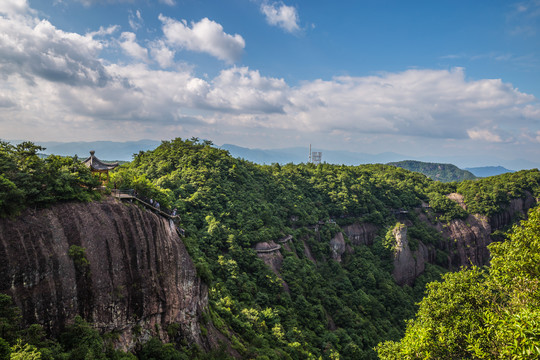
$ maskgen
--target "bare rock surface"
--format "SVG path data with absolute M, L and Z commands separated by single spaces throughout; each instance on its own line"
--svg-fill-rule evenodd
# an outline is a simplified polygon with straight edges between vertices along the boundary
M 423 243 L 419 242 L 418 248 L 414 252 L 410 249 L 407 238 L 407 226 L 400 224 L 402 225 L 394 228 L 393 235 L 396 240 L 396 248 L 394 254 L 394 265 L 393 276 L 396 282 L 400 285 L 412 285 L 417 277 L 424 272 L 426 263 L 430 257 L 429 250 Z
M 275 274 L 279 276 L 279 272 L 281 268 L 283 261 L 283 256 L 279 250 L 280 246 L 273 241 L 267 242 L 260 242 L 255 245 L 255 250 L 257 251 L 257 255 L 266 265 L 270 267 Z
M 341 256 L 345 253 L 346 249 L 346 245 L 343 234 L 342 232 L 339 232 L 332 238 L 329 245 L 330 245 L 331 257 L 338 262 L 341 262 Z
M 195 267 L 176 231 L 174 224 L 168 220 L 131 204 L 123 204 L 109 198 L 100 202 L 59 204 L 43 210 L 34 211 L 28 210 L 16 219 L 0 219 L 0 292 L 9 294 L 22 310 L 23 319 L 27 324 L 40 322 L 50 333 L 57 334 L 78 315 L 93 323 L 101 331 L 117 331 L 120 335 L 118 346 L 129 350 L 137 340 L 157 336 L 164 341 L 168 340 L 167 328 L 170 323 L 180 323 L 179 335 L 189 341 L 206 348 L 208 340 L 202 338 L 198 320 L 208 301 L 207 286 L 197 277 Z M 80 260 L 67 255 L 71 246 L 79 246 L 85 249 L 87 266 L 80 265 Z
M 357 223 L 341 227 L 345 233 L 351 241 L 353 245 L 372 245 L 378 231 L 378 227 L 376 225 L 369 223 Z

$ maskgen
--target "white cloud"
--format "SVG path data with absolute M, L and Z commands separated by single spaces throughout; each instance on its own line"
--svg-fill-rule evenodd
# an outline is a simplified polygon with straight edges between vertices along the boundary
M 169 45 L 187 49 L 188 50 L 207 53 L 217 58 L 231 63 L 237 61 L 242 54 L 245 44 L 244 39 L 239 34 L 232 35 L 225 33 L 221 25 L 204 17 L 200 22 L 191 22 L 191 29 L 185 20 L 179 21 L 166 17 L 160 14 L 159 18 L 163 24 L 163 30 L 166 41 Z
M 173 0 L 159 0 L 159 2 L 160 2 L 167 5 L 172 6 L 176 5 L 175 4 L 175 1 Z
M 152 43 L 150 48 L 150 52 L 154 60 L 158 63 L 161 68 L 168 68 L 174 65 L 174 61 L 175 51 L 168 48 L 163 41 L 159 40 L 153 43 Z
M 471 140 L 476 140 L 490 142 L 497 142 L 495 143 L 503 142 L 501 136 L 488 129 L 468 129 L 467 133 Z
M 131 11 L 129 12 L 128 19 L 129 24 L 133 31 L 137 31 L 138 29 L 142 27 L 144 21 L 143 21 L 141 13 L 139 10 L 136 10 L 135 14 Z
M 105 4 L 124 3 L 131 3 L 135 1 L 133 0 L 75 0 L 81 3 L 85 6 L 91 6 L 97 4 Z
M 0 14 L 12 15 L 21 14 L 27 13 L 29 11 L 29 7 L 27 1 L 25 0 L 2 0 L 0 3 Z
M 246 67 L 238 68 L 235 67 L 230 69 L 224 70 L 212 82 L 213 87 L 207 96 L 208 102 L 213 108 L 244 113 L 283 113 L 285 106 L 289 103 L 287 97 L 289 88 L 283 79 L 279 79 L 264 77 L 257 71 L 250 70 Z
M 122 32 L 120 39 L 120 45 L 123 50 L 129 55 L 134 58 L 145 62 L 149 62 L 148 54 L 148 50 L 139 45 L 136 41 L 136 35 L 131 32 Z
M 104 85 L 109 79 L 107 72 L 97 57 L 104 45 L 90 36 L 82 36 L 78 34 L 66 32 L 56 29 L 49 21 L 23 17 L 10 17 L 4 18 L 0 17 L 0 59 L 0 71 L 2 75 L 19 74 L 25 77 L 28 81 L 32 81 L 36 76 L 41 77 L 53 82 L 66 82 L 74 85 L 93 84 Z
M 112 25 L 107 28 L 100 27 L 98 31 L 88 32 L 86 35 L 92 38 L 96 36 L 100 36 L 100 37 L 104 36 L 111 35 L 117 31 L 118 29 L 119 31 L 120 26 L 116 25 Z
M 188 67 L 180 68 L 174 61 L 176 49 L 183 47 L 207 52 L 224 59 L 233 59 L 243 51 L 244 43 L 223 32 L 221 26 L 207 19 L 191 25 L 162 17 L 166 39 L 148 40 L 148 49 L 138 44 L 136 35 L 130 31 L 119 34 L 116 26 L 81 35 L 60 30 L 47 21 L 14 13 L 0 19 L 0 132 L 4 138 L 76 139 L 138 139 L 142 137 L 169 138 L 182 135 L 178 131 L 189 131 L 188 135 L 210 138 L 224 134 L 243 134 L 244 138 L 266 137 L 283 138 L 292 141 L 303 136 L 316 137 L 324 141 L 342 144 L 343 139 L 358 143 L 385 144 L 421 147 L 425 143 L 437 145 L 446 141 L 462 144 L 482 143 L 486 146 L 508 146 L 518 142 L 537 145 L 540 134 L 540 106 L 536 98 L 499 79 L 468 80 L 464 69 L 440 70 L 422 69 L 360 77 L 343 76 L 325 80 L 306 81 L 292 88 L 284 79 L 270 77 L 247 67 L 231 67 L 224 69 L 214 78 L 199 78 Z M 101 51 L 107 46 L 117 46 L 140 62 L 135 65 L 101 60 Z M 154 62 L 160 65 L 161 70 L 153 69 Z M 198 26 L 206 26 L 211 30 L 203 31 Z M 210 53 L 211 44 L 217 44 Z
M 267 21 L 270 25 L 277 26 L 283 29 L 288 32 L 294 32 L 299 30 L 299 17 L 296 8 L 291 6 L 288 6 L 281 2 L 277 3 L 266 3 L 261 4 L 261 11 L 265 16 Z

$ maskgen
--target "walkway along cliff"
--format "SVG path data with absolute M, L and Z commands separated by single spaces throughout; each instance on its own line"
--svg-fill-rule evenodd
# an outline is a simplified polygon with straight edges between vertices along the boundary
M 43 210 L 27 210 L 16 219 L 0 219 L 0 292 L 9 294 L 21 309 L 25 323 L 41 323 L 50 333 L 57 334 L 79 314 L 102 331 L 113 331 L 119 334 L 119 347 L 126 349 L 132 348 L 138 339 L 144 341 L 151 336 L 156 336 L 165 341 L 171 340 L 167 331 L 173 323 L 178 330 L 174 336 L 206 348 L 213 347 L 208 337 L 202 337 L 198 320 L 208 304 L 208 287 L 197 277 L 195 267 L 171 220 L 129 203 L 125 204 L 110 197 L 100 202 L 59 204 Z

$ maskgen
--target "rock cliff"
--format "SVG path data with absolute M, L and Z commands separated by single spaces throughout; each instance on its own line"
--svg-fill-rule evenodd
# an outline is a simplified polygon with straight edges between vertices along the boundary
M 201 333 L 198 320 L 208 301 L 207 288 L 196 275 L 195 267 L 176 231 L 175 226 L 166 219 L 131 204 L 124 204 L 110 198 L 103 201 L 86 204 L 74 203 L 59 204 L 47 209 L 35 211 L 29 210 L 15 219 L 0 219 L 0 292 L 9 294 L 22 310 L 25 323 L 41 323 L 50 333 L 57 334 L 78 315 L 93 323 L 102 331 L 113 331 L 120 334 L 118 346 L 128 350 L 134 346 L 136 340 L 156 336 L 165 341 L 169 340 L 167 329 L 171 323 L 180 324 L 177 336 L 207 348 Z M 77 247 L 85 248 L 82 253 L 69 252 Z
M 407 285 L 412 285 L 417 277 L 425 271 L 426 262 L 433 261 L 433 252 L 426 246 L 420 242 L 417 250 L 413 251 L 410 249 L 407 238 L 407 226 L 401 223 L 401 226 L 396 226 L 393 230 L 393 235 L 396 240 L 396 248 L 394 254 L 394 263 L 393 276 L 396 282 L 400 285 L 409 284 Z
M 480 266 L 488 264 L 490 255 L 487 247 L 492 241 L 491 236 L 492 232 L 510 225 L 519 217 L 525 216 L 528 210 L 535 205 L 537 201 L 530 193 L 526 193 L 524 197 L 511 200 L 505 210 L 488 218 L 482 215 L 469 215 L 465 220 L 455 219 L 444 225 L 440 223 L 432 223 L 425 214 L 419 211 L 419 218 L 442 233 L 445 240 L 436 247 L 449 254 L 446 267 L 450 269 L 457 269 L 463 266 L 475 265 Z M 393 276 L 398 284 L 412 284 L 415 278 L 423 272 L 427 262 L 434 263 L 436 250 L 433 246 L 427 246 L 420 242 L 417 251 L 411 252 L 406 239 L 406 227 L 393 233 L 398 246 L 394 260 L 394 269 Z M 450 194 L 449 198 L 457 203 L 465 209 L 467 208 L 460 194 Z

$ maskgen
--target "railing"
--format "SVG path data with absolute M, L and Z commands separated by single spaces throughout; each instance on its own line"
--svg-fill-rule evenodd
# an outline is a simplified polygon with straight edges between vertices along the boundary
M 280 249 L 281 249 L 281 245 L 277 244 L 276 243 L 276 247 L 269 249 L 255 249 L 255 252 L 258 253 L 269 253 L 277 251 Z
M 119 190 L 121 189 L 111 189 L 111 195 L 119 199 L 124 199 L 135 200 L 144 206 L 157 213 L 161 215 L 170 219 L 174 219 L 181 218 L 177 215 L 175 210 L 171 210 L 167 208 L 161 208 L 161 206 L 157 207 L 153 199 L 138 195 L 136 191 L 133 189 Z

